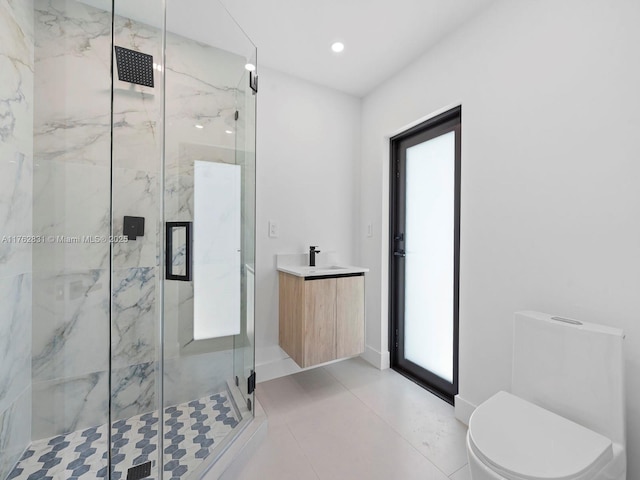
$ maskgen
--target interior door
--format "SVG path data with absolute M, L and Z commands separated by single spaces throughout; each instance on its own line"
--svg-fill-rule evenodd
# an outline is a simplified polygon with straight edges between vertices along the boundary
M 390 259 L 391 267 L 390 298 L 391 316 L 390 329 L 391 363 L 393 368 L 451 403 L 458 388 L 458 317 L 459 249 L 460 164 L 461 152 L 461 108 L 458 107 L 419 125 L 391 139 L 391 186 Z

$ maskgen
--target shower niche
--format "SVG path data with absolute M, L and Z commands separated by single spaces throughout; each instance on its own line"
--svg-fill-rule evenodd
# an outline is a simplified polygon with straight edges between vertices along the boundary
M 256 66 L 256 49 L 218 1 L 180 0 L 129 2 L 122 0 L 29 0 L 0 4 L 0 128 L 0 238 L 10 239 L 0 244 L 0 479 L 199 479 L 208 471 L 254 417 L 251 383 L 254 368 L 255 120 L 256 98 L 246 65 Z M 230 185 L 224 196 L 212 197 L 209 190 Z M 175 230 L 168 242 L 168 227 L 186 225 Z

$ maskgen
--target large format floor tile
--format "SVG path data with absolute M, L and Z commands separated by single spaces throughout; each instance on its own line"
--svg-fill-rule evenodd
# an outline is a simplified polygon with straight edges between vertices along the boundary
M 450 480 L 471 480 L 471 476 L 468 465 L 466 465 L 450 476 Z
M 467 463 L 465 441 L 466 427 L 455 418 L 453 408 L 435 396 L 427 393 L 419 386 L 406 380 L 398 375 L 383 382 L 378 382 L 352 389 L 353 394 L 380 416 L 414 447 L 445 472 L 449 476 Z
M 352 359 L 258 384 L 257 395 L 268 416 L 269 428 L 268 438 L 243 469 L 240 480 L 255 478 L 258 473 L 261 479 L 270 480 L 294 478 L 327 480 L 354 479 L 390 479 L 469 480 L 465 444 L 466 427 L 455 419 L 453 407 L 392 370 L 379 371 L 361 359 Z

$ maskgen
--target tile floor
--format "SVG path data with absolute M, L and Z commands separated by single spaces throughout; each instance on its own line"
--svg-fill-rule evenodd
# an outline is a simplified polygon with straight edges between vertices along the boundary
M 164 415 L 164 478 L 174 480 L 185 478 L 207 457 L 215 444 L 224 438 L 238 423 L 239 416 L 228 399 L 228 393 L 224 392 L 186 403 L 166 408 Z M 77 480 L 104 479 L 107 472 L 107 425 L 95 427 L 33 442 L 23 455 L 20 461 L 9 475 L 8 480 Z M 127 477 L 126 470 L 133 465 L 138 465 L 157 458 L 158 415 L 154 412 L 114 422 L 112 426 L 112 455 L 113 463 L 111 480 L 123 480 Z
M 262 383 L 257 386 L 257 395 L 268 416 L 268 436 L 241 471 L 239 480 L 391 480 L 469 480 L 465 444 L 466 427 L 454 418 L 454 408 L 392 370 L 379 371 L 361 359 L 352 359 Z

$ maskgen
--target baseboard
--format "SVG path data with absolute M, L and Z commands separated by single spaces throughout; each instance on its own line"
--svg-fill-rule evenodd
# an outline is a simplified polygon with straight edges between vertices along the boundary
M 477 406 L 464 399 L 458 394 L 454 397 L 455 413 L 455 417 L 460 421 L 466 425 L 469 425 L 469 420 L 473 412 Z
M 381 370 L 390 368 L 390 352 L 380 352 L 371 347 L 366 344 L 364 353 L 361 356 L 364 360 Z

